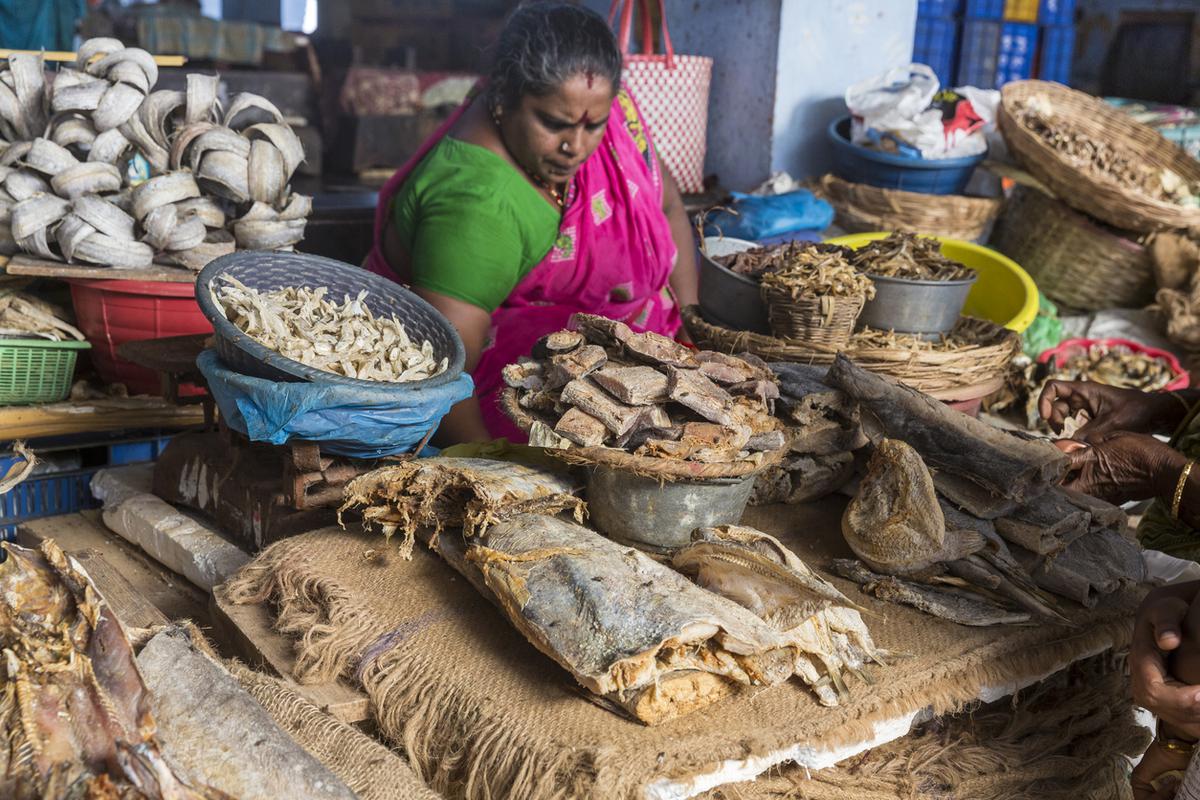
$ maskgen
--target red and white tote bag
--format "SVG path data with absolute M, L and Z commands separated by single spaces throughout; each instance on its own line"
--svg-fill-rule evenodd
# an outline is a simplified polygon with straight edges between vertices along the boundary
M 646 121 L 663 162 L 671 172 L 683 193 L 698 193 L 703 191 L 708 105 L 713 60 L 708 57 L 675 54 L 668 32 L 665 9 L 661 0 L 613 0 L 609 15 L 610 23 L 616 22 L 619 14 L 618 42 L 624 56 L 623 79 L 634 97 Z M 641 53 L 630 54 L 633 10 L 636 4 L 639 8 L 643 41 Z M 654 53 L 651 3 L 658 7 L 661 24 L 661 37 L 664 53 Z

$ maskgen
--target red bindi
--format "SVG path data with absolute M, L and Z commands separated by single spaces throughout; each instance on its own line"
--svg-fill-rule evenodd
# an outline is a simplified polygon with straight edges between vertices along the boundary
M 589 112 L 585 111 L 577 124 L 580 125 L 587 125 L 589 122 Z
M 593 71 L 586 71 L 585 74 L 587 85 L 589 89 L 593 88 L 594 76 Z

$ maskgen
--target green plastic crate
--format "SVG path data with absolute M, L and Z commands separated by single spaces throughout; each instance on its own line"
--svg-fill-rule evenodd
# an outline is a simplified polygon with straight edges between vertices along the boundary
M 42 339 L 0 339 L 0 405 L 17 405 L 61 401 L 69 395 L 75 368 L 78 351 L 90 348 L 90 343 L 73 341 L 53 341 Z

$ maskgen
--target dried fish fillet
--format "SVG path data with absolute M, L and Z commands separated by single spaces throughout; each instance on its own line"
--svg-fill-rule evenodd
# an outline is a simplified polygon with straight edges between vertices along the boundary
M 864 591 L 882 600 L 908 605 L 935 616 L 964 625 L 983 626 L 1027 623 L 1031 617 L 1027 612 L 1010 610 L 974 595 L 942 589 L 937 589 L 886 575 L 880 575 L 870 571 L 859 561 L 838 559 L 833 562 L 834 571 L 843 577 L 860 584 Z
M 672 556 L 672 565 L 704 587 L 752 611 L 774 629 L 785 633 L 795 650 L 794 672 L 812 688 L 823 705 L 834 706 L 846 694 L 845 677 L 850 674 L 861 674 L 861 667 L 868 661 L 882 663 L 884 654 L 876 648 L 856 605 L 776 539 L 751 527 L 724 526 L 695 530 L 692 543 Z
M 223 793 L 203 787 L 191 787 L 174 772 L 161 753 L 146 689 L 124 631 L 82 568 L 51 540 L 45 540 L 38 551 L 6 544 L 7 559 L 0 567 L 0 674 L 5 679 L 0 694 L 0 725 L 5 737 L 0 749 L 0 796 L 11 798 L 121 798 L 125 800 L 233 800 Z
M 223 276 L 224 285 L 213 289 L 213 297 L 229 321 L 260 343 L 288 358 L 314 368 L 351 378 L 370 381 L 405 382 L 424 380 L 446 371 L 448 359 L 436 360 L 430 341 L 417 342 L 410 339 L 403 324 L 395 317 L 376 317 L 365 302 L 368 293 L 364 289 L 356 298 L 345 297 L 341 305 L 326 299 L 326 288 L 289 287 L 262 294 L 229 276 Z
M 575 495 L 583 488 L 566 473 L 506 462 L 482 459 L 438 457 L 413 461 L 372 471 L 353 480 L 345 490 L 345 501 L 338 514 L 353 509 L 362 509 L 364 527 L 378 526 L 386 536 L 399 532 L 404 536 L 400 551 L 404 557 L 411 557 L 413 537 L 418 527 L 429 527 L 437 534 L 447 527 L 463 527 L 467 535 L 484 534 L 490 526 L 505 517 L 523 513 L 555 514 L 568 510 L 581 520 L 585 506 Z

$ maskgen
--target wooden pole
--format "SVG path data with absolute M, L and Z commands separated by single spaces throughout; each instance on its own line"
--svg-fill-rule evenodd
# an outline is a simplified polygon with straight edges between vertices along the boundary
M 6 49 L 0 48 L 0 59 L 5 59 L 14 54 L 22 53 L 36 55 L 41 54 L 46 62 L 73 62 L 77 60 L 77 53 L 68 51 L 46 51 Z M 184 65 L 188 60 L 186 56 L 180 55 L 154 55 L 153 59 L 158 66 L 169 67 L 179 67 Z

